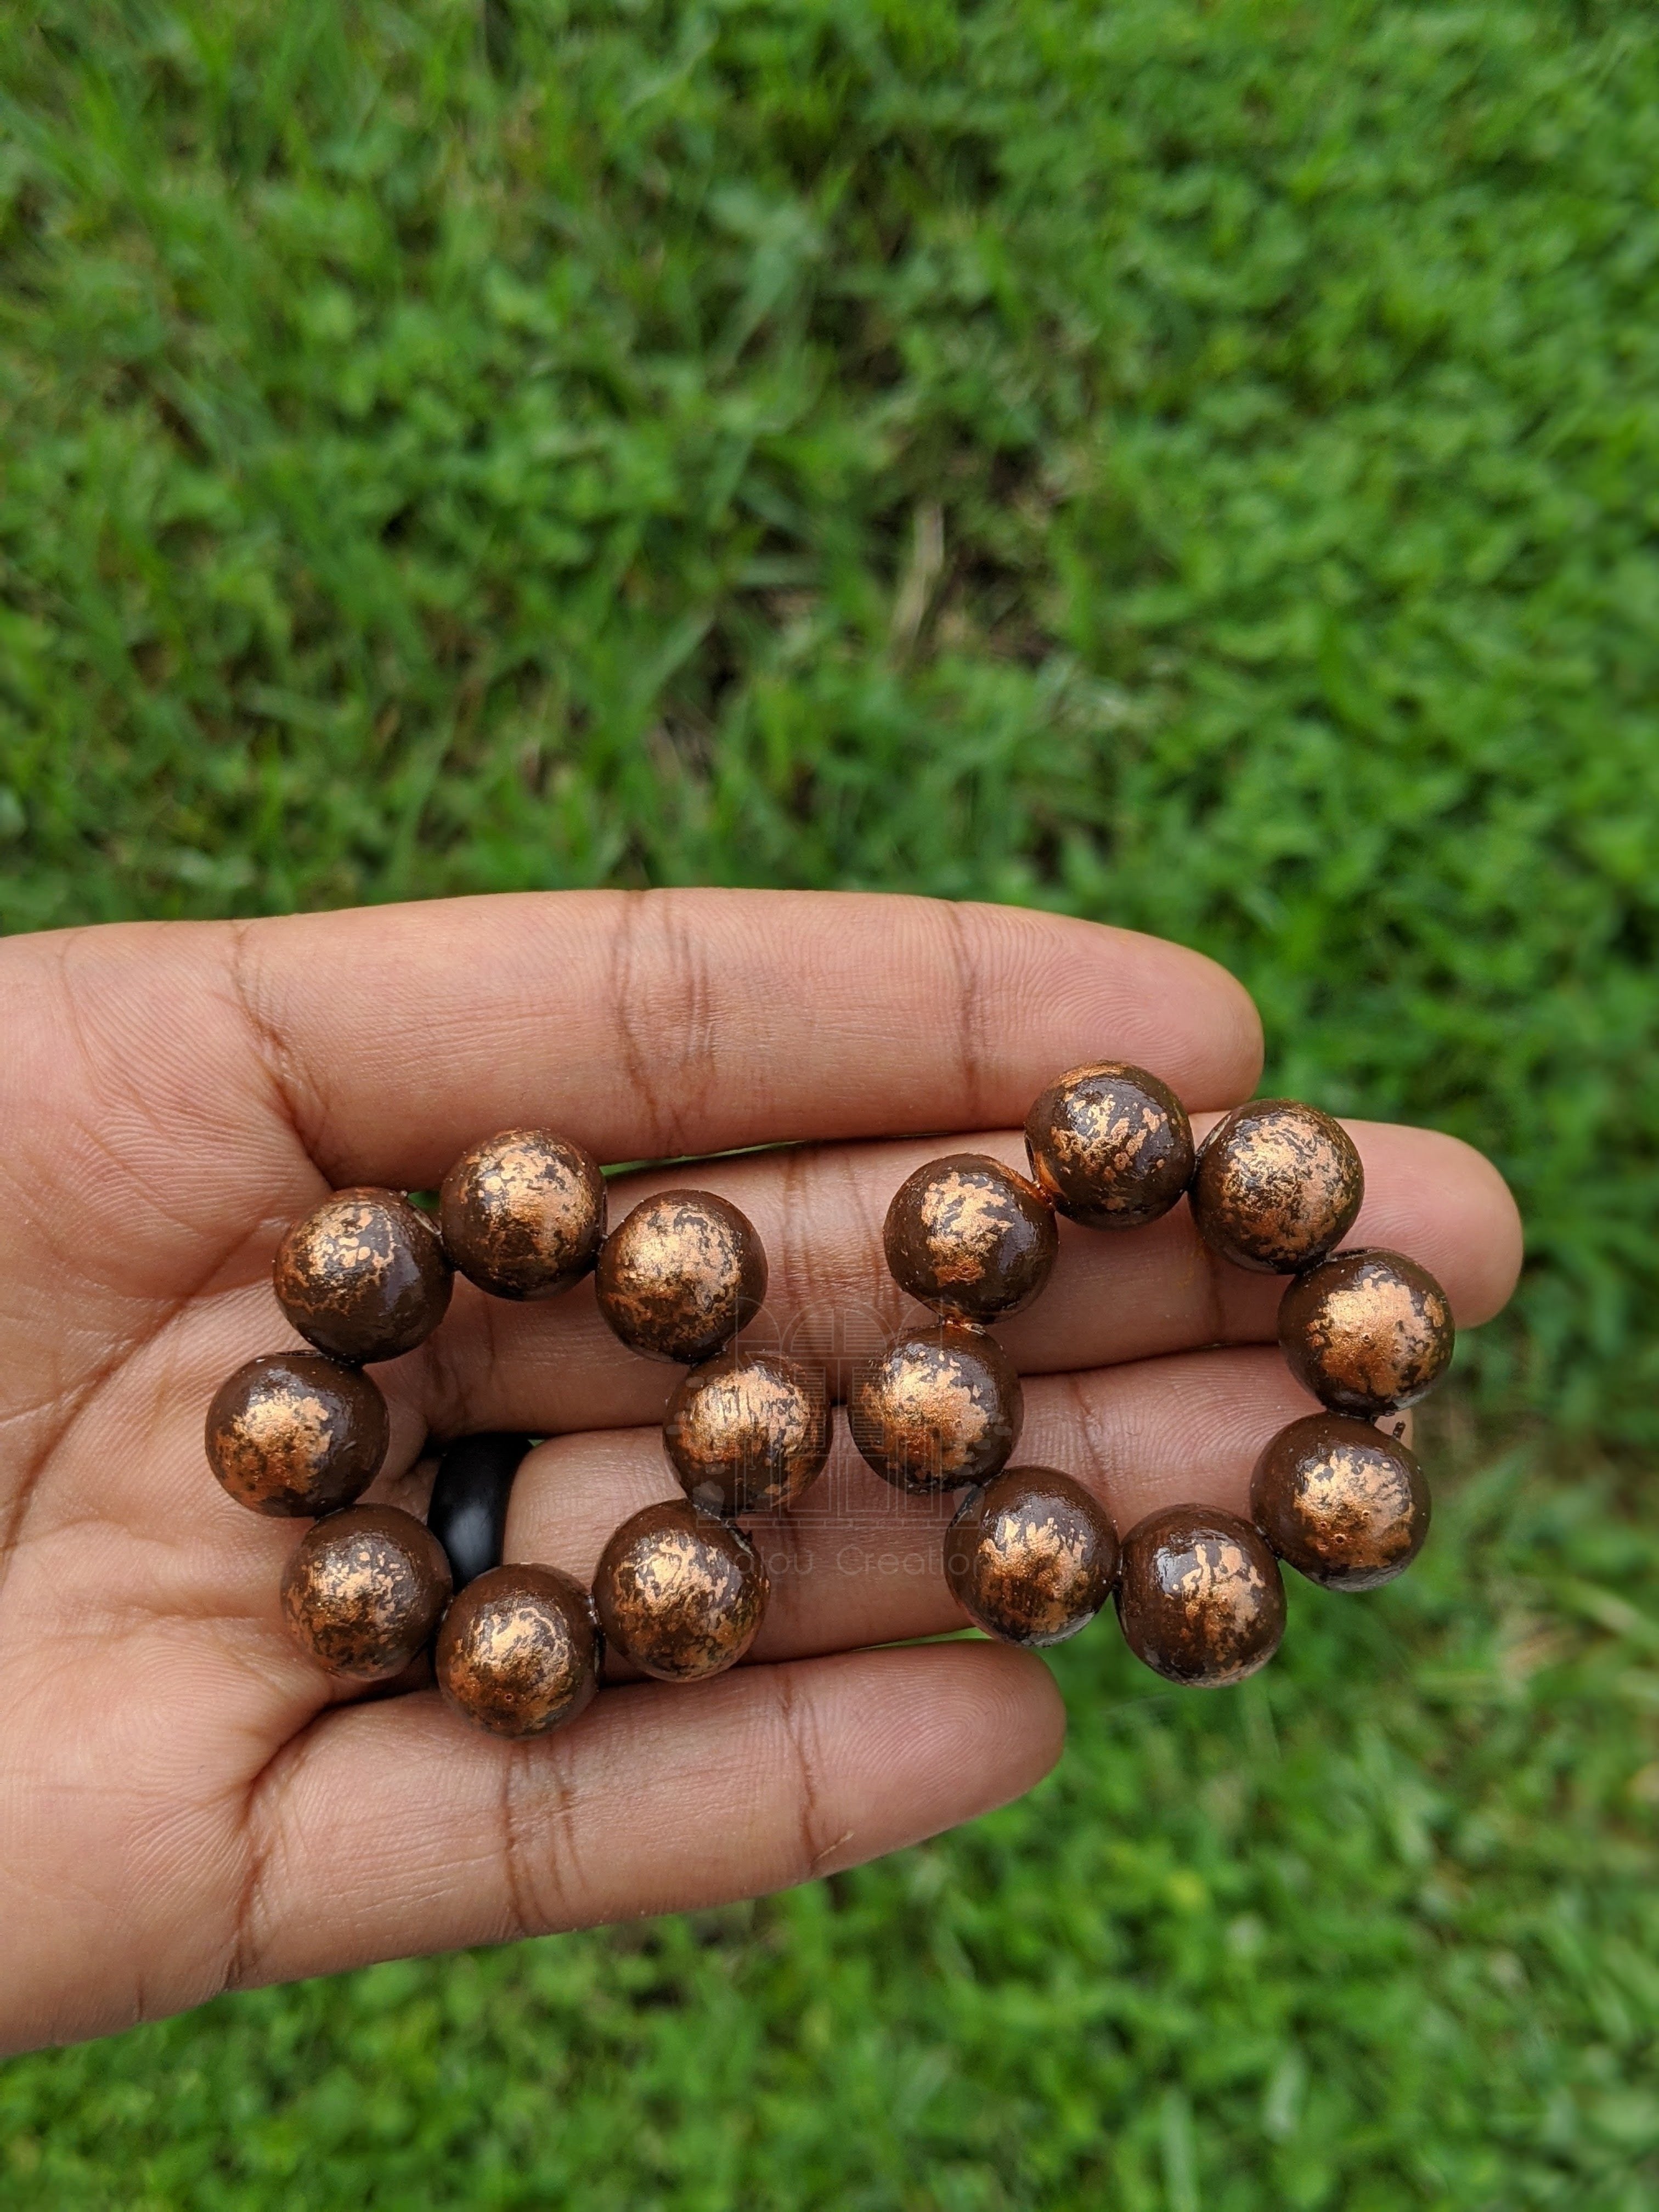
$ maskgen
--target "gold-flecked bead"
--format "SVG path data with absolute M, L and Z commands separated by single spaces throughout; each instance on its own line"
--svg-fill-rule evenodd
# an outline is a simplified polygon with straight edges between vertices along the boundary
M 1252 1519 L 1277 1553 L 1305 1577 L 1328 1589 L 1364 1591 L 1391 1581 L 1410 1565 L 1427 1537 L 1431 1512 L 1430 1493 L 1419 1462 L 1404 1443 L 1358 1419 L 1327 1412 L 1307 1416 L 1282 1428 L 1264 1448 L 1252 1476 Z
M 441 1192 L 440 1219 L 444 1246 L 457 1268 L 483 1290 L 503 1299 L 532 1300 L 553 1297 L 571 1287 L 595 1266 L 606 1228 L 606 1186 L 598 1163 L 581 1147 L 544 1129 L 516 1129 L 500 1133 L 471 1148 L 448 1170 Z
M 1297 1278 L 1287 1290 L 1279 1309 L 1279 1336 L 1286 1363 L 1299 1382 L 1333 1410 L 1367 1418 L 1416 1403 L 1443 1376 L 1454 1350 L 1455 1328 L 1446 1294 L 1428 1271 L 1405 1255 L 1376 1247 L 1336 1254 Z
M 1058 1246 L 1054 1209 L 1037 1185 L 987 1155 L 963 1153 L 929 1162 L 905 1179 L 890 1204 L 884 1231 L 884 1255 L 895 1280 L 910 1295 L 943 1314 L 980 1322 L 1021 1311 L 1038 1296 L 1051 1274 Z
M 413 1349 L 439 1325 L 449 1304 L 453 1279 L 434 1224 L 395 1191 L 356 1187 L 335 1192 L 289 1231 L 277 1251 L 272 1275 L 278 1303 L 294 1328 L 320 1350 L 341 1360 L 359 1363 L 389 1360 Z
M 1034 1178 L 1060 1212 L 1092 1229 L 1135 1228 L 1155 1221 L 1175 1205 L 1188 1184 L 1195 1158 L 1188 1114 L 1172 1090 L 1158 1078 L 1127 1062 L 1107 1060 L 1076 1067 L 1044 1089 L 1030 1109 L 1025 1124 L 1026 1147 Z
M 951 1523 L 945 1543 L 945 1574 L 951 1592 L 978 1627 L 1001 1640 L 1037 1649 L 1056 1644 L 1085 1628 L 1109 1596 L 1118 1567 L 1118 1546 L 1111 1520 L 1089 1492 L 1061 1473 L 1037 1467 L 1009 1468 L 965 1501 Z
M 1285 1601 L 1277 1561 L 1261 1534 L 1247 1522 L 1222 1510 L 1178 1504 L 1148 1516 L 1124 1538 L 1116 1595 L 1121 1630 L 1134 1655 L 1167 1680 L 1195 1686 L 1220 1686 L 1242 1680 L 1267 1663 L 1279 1647 L 1285 1621 Z
M 833 1426 L 823 1375 L 776 1352 L 728 1352 L 690 1370 L 670 1400 L 664 1427 L 665 1448 L 690 1498 L 707 1510 L 726 1515 L 778 1511 L 795 1503 L 823 1469 L 830 1449 Z
M 605 1239 L 599 1257 L 596 1289 L 599 1310 L 614 1332 L 631 1348 L 647 1356 L 692 1364 L 708 1359 L 725 1347 L 757 1314 L 764 1300 L 769 1273 L 758 1233 L 739 1209 L 713 1192 L 675 1188 L 641 1201 Z
M 544 1565 L 510 1564 L 490 1568 L 467 1583 L 446 1613 L 434 1656 L 438 1687 L 447 1703 L 473 1724 L 496 1736 L 514 1740 L 544 1735 L 574 1720 L 591 1703 L 596 1692 L 604 1649 L 588 1595 L 568 1573 Z
M 399 1508 L 357 1505 L 320 1519 L 304 1536 L 289 1561 L 280 1590 L 285 1622 L 295 1642 L 336 1676 L 368 1682 L 388 1680 L 402 1672 L 428 1640 L 451 1595 L 451 1575 L 443 1547 L 420 1521 Z
M 352 1504 L 375 1478 L 390 1445 L 390 1419 L 386 1401 L 374 1382 L 360 1370 L 315 1352 L 296 1351 L 259 1356 L 236 1370 L 216 1391 L 206 1417 L 205 1446 L 211 1469 L 231 1498 L 252 1510 L 272 1516 L 304 1517 L 331 1514 Z
M 733 1666 L 750 1648 L 761 1626 L 769 1595 L 768 1576 L 752 1544 L 731 1522 L 702 1512 L 684 1498 L 647 1506 L 621 1525 L 605 1547 L 596 1576 L 593 1596 L 605 1636 L 643 1672 L 659 1680 L 682 1682 L 704 1679 Z
M 1359 1212 L 1364 1193 L 1363 1169 L 1357 1151 L 1339 1122 L 1316 1109 L 1295 1100 L 1256 1100 L 1237 1109 L 1212 1129 L 1199 1152 L 1190 1193 L 1191 1211 L 1202 1238 L 1222 1256 L 1243 1267 L 1267 1273 L 1293 1273 L 1311 1264 L 1340 1243 Z
M 936 1494 L 990 1480 L 1006 1462 L 1018 1440 L 1023 1419 L 1023 1395 L 1018 1373 L 1001 1346 L 985 1329 L 949 1321 L 932 1328 L 902 1334 L 856 1371 L 848 1404 L 848 1426 L 857 1449 L 874 1471 L 896 1487 L 916 1494 Z

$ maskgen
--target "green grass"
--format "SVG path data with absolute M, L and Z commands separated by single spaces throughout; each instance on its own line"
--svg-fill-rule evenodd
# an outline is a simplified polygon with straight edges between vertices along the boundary
M 1492 1150 L 1523 1198 L 1531 1258 L 1516 1316 L 1464 1368 L 1487 1438 L 1528 1423 L 1514 1454 L 1468 1437 L 1434 1555 L 1402 1589 L 1349 1607 L 1304 1592 L 1287 1658 L 1262 1686 L 1211 1700 L 1152 1696 L 1103 1632 L 1061 1655 L 1073 1750 L 1039 1797 L 960 1838 L 746 1913 L 234 2001 L 194 2020 L 0 2072 L 8 2203 L 1025 2206 L 1645 2207 L 1659 2194 L 1653 1811 L 1659 1800 L 1659 1519 L 1631 1475 L 1659 1436 L 1659 43 L 1644 5 L 1480 0 L 1458 7 L 1185 0 L 728 0 L 702 7 L 222 0 L 166 7 L 0 3 L 0 913 L 11 928 L 133 914 L 211 914 L 530 884 L 699 880 L 890 885 L 1038 902 L 1164 931 L 1218 954 L 1263 1004 L 1274 1081 L 1339 1109 L 1437 1122 Z

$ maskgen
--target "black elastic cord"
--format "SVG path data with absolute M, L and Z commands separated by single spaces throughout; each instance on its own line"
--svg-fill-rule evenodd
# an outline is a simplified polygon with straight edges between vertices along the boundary
M 428 1512 L 428 1525 L 448 1555 L 455 1591 L 501 1562 L 509 1498 L 516 1470 L 531 1447 L 532 1438 L 523 1434 L 489 1433 L 459 1438 L 446 1447 L 442 1454 Z

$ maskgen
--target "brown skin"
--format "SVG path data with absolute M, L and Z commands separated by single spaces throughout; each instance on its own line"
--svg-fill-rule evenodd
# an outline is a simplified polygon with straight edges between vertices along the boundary
M 443 1245 L 456 1268 L 494 1297 L 533 1301 L 561 1294 L 592 1271 L 597 1261 L 606 1227 L 606 1186 L 599 1164 L 586 1149 L 547 1130 L 507 1131 L 469 1149 L 451 1168 L 441 1186 L 440 1218 Z
M 1297 1279 L 1288 1289 L 1279 1309 L 1279 1341 L 1290 1370 L 1302 1385 L 1334 1410 L 1365 1419 L 1414 1404 L 1432 1390 L 1449 1364 L 1455 1338 L 1450 1305 L 1442 1285 L 1419 1263 L 1399 1252 L 1364 1249 L 1336 1255 Z
M 476 1727 L 495 1736 L 514 1741 L 543 1735 L 568 1724 L 587 1709 L 597 1692 L 604 1646 L 588 1594 L 573 1577 L 555 1568 L 532 1565 L 502 1565 L 477 1576 L 456 1598 L 444 1619 L 434 1658 L 439 1690 L 450 1707 Z
M 1241 1517 L 1212 1508 L 1178 1504 L 1146 1517 L 1124 1538 L 1116 1595 L 1122 1632 L 1135 1656 L 1165 1679 L 1195 1686 L 1220 1686 L 1241 1681 L 1266 1664 L 1278 1649 L 1286 1620 L 1285 1597 L 1277 1563 L 1259 1533 Z
M 950 1525 L 945 1545 L 945 1574 L 951 1593 L 979 1628 L 999 1639 L 1036 1649 L 1057 1644 L 1085 1627 L 1109 1597 L 1118 1569 L 1119 1547 L 1110 1518 L 1091 1493 L 1065 1474 L 1040 1467 L 1010 1468 L 966 1501 Z
M 831 1417 L 823 1376 L 779 1353 L 726 1353 L 688 1372 L 672 1397 L 664 1426 L 664 1445 L 687 1496 L 706 1510 L 726 1516 L 785 1510 L 799 1499 L 824 1468 L 832 1441 Z
M 363 1684 L 388 1680 L 402 1673 L 430 1638 L 451 1594 L 451 1574 L 443 1548 L 422 1522 L 399 1508 L 356 1505 L 319 1521 L 301 1540 L 284 1571 L 281 1590 L 284 1620 L 296 1644 L 330 1674 Z
M 750 1540 L 728 1522 L 698 1510 L 686 1499 L 645 1507 L 617 1529 L 601 1556 L 594 1583 L 594 1601 L 605 1634 L 641 1672 L 662 1681 L 684 1683 L 705 1680 L 735 1665 L 752 1644 L 764 1615 L 769 1595 L 768 1577 Z
M 452 1272 L 432 1224 L 398 1191 L 358 1187 L 337 1191 L 295 1224 L 284 1237 L 276 1256 L 272 1279 L 278 1304 L 292 1326 L 318 1348 L 342 1360 L 362 1363 L 390 1360 L 416 1347 L 440 1324 L 450 1304 Z
M 757 1313 L 766 1296 L 768 1273 L 765 1254 L 752 1224 L 736 1207 L 711 1192 L 678 1188 L 660 1193 L 636 1207 L 605 1239 L 598 1261 L 597 1295 L 600 1313 L 623 1343 L 644 1356 L 691 1364 L 705 1361 L 724 1348 Z
M 1261 1100 L 1237 1109 L 1209 1133 L 1200 1152 L 1191 1188 L 1191 1206 L 1200 1233 L 1214 1251 L 1237 1266 L 1261 1272 L 1287 1273 L 1306 1267 L 1338 1245 L 1357 1218 L 1364 1195 L 1364 1172 L 1358 1152 L 1340 1125 L 1317 1109 L 1297 1101 Z
M 1383 1585 L 1402 1573 L 1419 1552 L 1429 1533 L 1431 1498 L 1421 1468 L 1408 1447 L 1370 1424 L 1337 1413 L 1320 1413 L 1290 1424 L 1270 1440 L 1258 1461 L 1251 1481 L 1251 1519 L 1278 1555 L 1309 1579 L 1333 1590 L 1361 1591 Z
M 860 1454 L 883 1480 L 914 1495 L 941 1494 L 966 1485 L 987 1482 L 1003 1468 L 1019 1437 L 1024 1404 L 1018 1375 L 999 1344 L 987 1331 L 957 1322 L 947 1323 L 900 1336 L 856 1372 L 848 1402 L 848 1427 Z
M 1060 1212 L 1089 1229 L 1141 1228 L 1159 1218 L 1175 1205 L 1191 1181 L 1195 1155 L 1190 1122 L 1178 1097 L 1159 1077 L 1121 1061 L 1099 1061 L 1074 1068 L 1041 1091 L 1025 1119 L 1026 1151 L 1034 1179 Z
M 919 1169 L 901 1185 L 888 1208 L 883 1245 L 890 1271 L 902 1290 L 944 1316 L 981 1323 L 1023 1310 L 1035 1301 L 1048 1280 L 1058 1249 L 1054 1209 L 1035 1183 L 983 1154 L 950 1155 Z
M 300 1352 L 261 1355 L 236 1370 L 216 1390 L 207 1413 L 205 1441 L 209 1464 L 229 1496 L 253 1511 L 277 1517 L 307 1517 L 331 1513 L 352 1504 L 371 1483 L 386 1457 L 391 1434 L 386 1401 L 375 1383 L 363 1373 L 317 1352 Z
M 434 1689 L 354 1701 L 292 1644 L 278 1599 L 294 1528 L 222 1504 L 201 1455 L 204 1407 L 227 1374 L 272 1345 L 270 1261 L 282 1230 L 340 1185 L 432 1188 L 481 1130 L 550 1124 L 604 1158 L 669 1158 L 807 1139 L 697 1169 L 757 1224 L 776 1260 L 769 1304 L 786 1346 L 845 1326 L 856 1354 L 902 1320 L 878 1234 L 893 1188 L 942 1142 L 884 1139 L 928 1129 L 1018 1164 L 1022 1117 L 1052 1073 L 1108 1048 L 1161 1072 L 1199 1114 L 1250 1095 L 1260 1036 L 1245 994 L 1210 962 L 1153 939 L 1031 911 L 835 894 L 605 891 L 471 900 L 226 925 L 122 926 L 0 941 L 0 1017 L 7 1042 L 7 1141 L 0 1165 L 0 1752 L 9 1784 L 0 1876 L 0 2049 L 106 2033 L 251 1984 L 760 1894 L 908 1845 L 1028 1789 L 1060 1755 L 1063 1712 L 1041 1657 L 977 1639 L 916 1644 L 962 1623 L 939 1571 L 888 1572 L 889 1556 L 943 1534 L 938 1503 L 907 1500 L 854 1468 L 804 1501 L 835 1504 L 834 1537 L 811 1574 L 783 1571 L 750 1662 L 706 1684 L 605 1689 L 579 1725 L 522 1747 L 457 1725 Z M 1044 1461 L 1091 1468 L 1120 1527 L 1171 1495 L 1242 1507 L 1254 1453 L 1301 1407 L 1273 1340 L 1277 1283 L 1205 1264 L 1185 1208 L 1137 1237 L 1069 1239 L 1043 1300 L 1010 1325 Z M 462 1281 L 443 1328 L 376 1377 L 392 1413 L 384 1495 L 407 1502 L 425 1439 L 490 1431 L 550 1436 L 514 1482 L 507 1550 L 589 1577 L 609 1532 L 669 1486 L 659 1431 L 672 1376 L 615 1341 L 584 1289 L 536 1307 L 487 1299 Z M 1364 1124 L 1368 1241 L 1419 1254 L 1471 1326 L 1502 1305 L 1518 1263 L 1519 1230 L 1502 1182 L 1472 1151 L 1431 1132 Z M 836 1565 L 848 1511 L 872 1509 L 872 1565 Z M 687 1178 L 684 1165 L 636 1178 L 618 1200 Z

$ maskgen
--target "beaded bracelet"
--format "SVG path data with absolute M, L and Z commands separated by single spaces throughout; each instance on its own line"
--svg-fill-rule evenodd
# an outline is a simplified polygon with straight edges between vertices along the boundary
M 1167 1680 L 1205 1686 L 1243 1680 L 1273 1656 L 1285 1623 L 1280 1559 L 1327 1589 L 1366 1590 L 1403 1572 L 1426 1538 L 1430 1498 L 1415 1455 L 1378 1421 L 1422 1399 L 1449 1361 L 1455 1331 L 1444 1292 L 1417 1262 L 1382 1249 L 1339 1249 L 1363 1199 L 1361 1162 L 1340 1125 L 1305 1103 L 1257 1100 L 1229 1114 L 1195 1151 L 1185 1109 L 1156 1075 L 1115 1060 L 1074 1068 L 1042 1092 L 1025 1121 L 1029 1177 L 983 1154 L 956 1153 L 921 1166 L 894 1194 L 883 1231 L 889 1272 L 932 1316 L 858 1367 L 847 1397 L 851 1440 L 877 1475 L 910 1495 L 964 1493 L 945 1540 L 946 1582 L 970 1620 L 993 1638 L 1042 1648 L 1078 1633 L 1112 1597 L 1129 1648 Z M 282 1610 L 295 1640 L 331 1674 L 363 1683 L 393 1680 L 429 1646 L 439 1690 L 471 1722 L 507 1738 L 538 1735 L 573 1719 L 594 1696 L 607 1645 L 659 1680 L 697 1680 L 734 1665 L 753 1644 L 769 1600 L 766 1571 L 740 1519 L 793 1506 L 828 1463 L 833 1429 L 826 1377 L 793 1358 L 737 1344 L 766 1297 L 767 1258 L 753 1224 L 726 1199 L 680 1188 L 645 1199 L 607 1236 L 605 1177 L 583 1148 L 544 1130 L 512 1130 L 471 1148 L 445 1177 L 435 1219 L 397 1191 L 336 1191 L 284 1236 L 272 1270 L 278 1304 L 312 1349 L 257 1357 L 221 1386 L 207 1415 L 207 1456 L 226 1492 L 254 1511 L 313 1520 L 283 1576 Z M 1010 1463 L 1023 1425 L 1021 1381 L 991 1328 L 1034 1303 L 1058 1252 L 1057 1215 L 1106 1232 L 1150 1224 L 1186 1195 L 1203 1242 L 1229 1264 L 1292 1278 L 1279 1307 L 1279 1340 L 1292 1375 L 1326 1409 L 1290 1423 L 1261 1451 L 1252 1476 L 1249 1519 L 1195 1504 L 1155 1510 L 1122 1537 L 1089 1490 L 1058 1469 Z M 415 1348 L 443 1319 L 455 1269 L 496 1297 L 551 1298 L 594 1272 L 599 1312 L 638 1354 L 686 1366 L 664 1419 L 664 1446 L 685 1495 L 630 1516 L 605 1544 L 591 1591 L 556 1568 L 501 1563 L 508 1495 L 528 1436 L 463 1437 L 444 1452 L 425 1522 L 398 1507 L 358 1505 L 390 1445 L 386 1403 L 364 1367 Z

